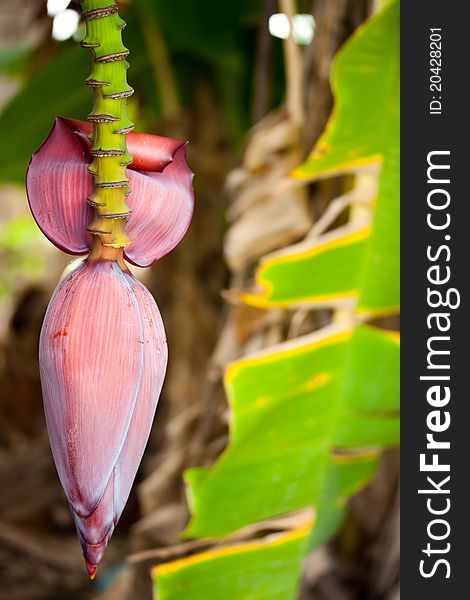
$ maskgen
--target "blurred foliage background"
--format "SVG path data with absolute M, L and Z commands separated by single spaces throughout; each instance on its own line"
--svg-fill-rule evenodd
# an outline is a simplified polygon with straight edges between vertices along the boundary
M 134 270 L 156 296 L 169 338 L 169 370 L 157 414 L 157 420 L 130 500 L 110 546 L 96 583 L 87 582 L 71 518 L 54 469 L 45 431 L 37 362 L 38 334 L 48 299 L 69 257 L 59 252 L 43 238 L 29 214 L 24 183 L 29 158 L 47 136 L 56 115 L 85 119 L 91 105 L 91 92 L 82 84 L 90 69 L 89 55 L 77 45 L 82 36 L 78 3 L 36 0 L 0 1 L 0 384 L 0 582 L 3 595 L 12 600 L 73 599 L 146 600 L 153 594 L 148 570 L 158 564 L 209 548 L 207 541 L 180 541 L 189 516 L 182 474 L 187 468 L 211 466 L 227 445 L 230 415 L 222 380 L 225 364 L 243 355 L 316 330 L 331 321 L 330 307 L 309 311 L 239 304 L 234 291 L 247 288 L 254 280 L 257 260 L 265 254 L 303 239 L 335 198 L 357 186 L 348 174 L 271 194 L 283 177 L 304 161 L 325 127 L 333 102 L 329 80 L 332 61 L 339 47 L 375 9 L 371 0 L 198 0 L 123 0 L 118 3 L 127 24 L 123 39 L 131 51 L 129 81 L 136 91 L 129 104 L 136 130 L 189 139 L 188 159 L 195 176 L 196 212 L 190 231 L 178 248 L 149 270 Z M 300 597 L 322 600 L 398 599 L 398 563 L 397 452 L 391 449 L 382 457 L 376 479 L 349 502 L 344 523 L 334 540 L 317 548 L 305 560 Z M 290 10 L 301 15 L 295 52 L 280 38 L 286 34 L 281 16 Z M 331 218 L 330 228 L 345 225 L 349 215 L 342 204 Z M 390 329 L 398 327 L 395 317 L 375 323 Z M 249 533 L 252 538 L 261 537 L 262 528 Z

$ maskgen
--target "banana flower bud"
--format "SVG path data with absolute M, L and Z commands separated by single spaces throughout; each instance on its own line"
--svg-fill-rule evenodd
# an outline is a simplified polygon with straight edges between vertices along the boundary
M 140 266 L 146 266 L 168 253 L 181 239 L 189 226 L 193 210 L 192 175 L 185 161 L 185 142 L 143 134 L 128 135 L 128 146 L 135 159 L 128 170 L 131 192 L 128 202 L 132 212 L 127 229 L 133 242 L 123 250 L 102 247 L 101 252 L 93 253 L 58 285 L 49 304 L 41 331 L 39 355 L 44 407 L 53 456 L 61 483 L 69 501 L 89 573 L 92 578 L 125 505 L 149 436 L 167 365 L 167 345 L 160 313 L 150 292 L 132 276 L 123 259 Z M 72 254 L 89 254 L 93 237 L 85 230 L 94 215 L 86 200 L 93 190 L 93 180 L 87 169 L 90 159 L 89 124 L 58 118 L 51 134 L 31 161 L 27 176 L 28 197 L 32 212 L 41 230 L 58 247 Z

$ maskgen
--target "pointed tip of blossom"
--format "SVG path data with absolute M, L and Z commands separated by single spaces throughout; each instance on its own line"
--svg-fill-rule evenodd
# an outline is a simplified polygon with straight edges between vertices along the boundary
M 92 564 L 86 559 L 85 558 L 86 566 L 89 576 L 89 577 L 92 582 L 95 578 L 97 570 L 98 565 Z
M 104 540 L 97 544 L 92 544 L 86 541 L 83 536 L 79 533 L 79 539 L 82 549 L 87 569 L 91 579 L 94 579 L 98 566 L 102 560 L 106 550 L 107 546 L 112 534 L 111 530 L 106 536 Z

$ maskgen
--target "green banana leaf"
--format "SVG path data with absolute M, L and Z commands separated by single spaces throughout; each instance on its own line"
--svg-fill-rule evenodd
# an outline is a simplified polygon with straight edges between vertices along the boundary
M 154 582 L 155 598 L 159 600 L 173 600 L 177 598 L 188 600 L 219 600 L 224 598 L 234 600 L 290 600 L 295 596 L 312 521 L 307 521 L 303 526 L 286 533 L 268 535 L 259 540 L 218 548 L 157 566 L 152 571 Z
M 391 145 L 395 145 L 397 133 L 395 129 L 399 94 L 399 1 L 391 0 L 384 8 L 355 31 L 335 57 L 331 79 L 335 102 L 335 106 L 325 131 L 304 164 L 294 171 L 295 176 L 307 179 L 336 175 L 375 162 L 382 162 L 389 154 Z
M 221 561 L 216 552 L 198 554 L 193 557 L 160 565 L 152 572 L 158 598 L 207 598 L 228 597 L 239 600 L 259 598 L 294 598 L 300 570 L 299 552 L 318 546 L 333 535 L 342 521 L 347 499 L 365 485 L 374 474 L 381 444 L 397 444 L 399 437 L 398 410 L 399 352 L 398 335 L 368 326 L 360 326 L 352 330 L 329 327 L 321 331 L 233 363 L 227 370 L 225 383 L 232 411 L 231 442 L 213 468 L 198 468 L 187 471 L 188 494 L 193 517 L 185 536 L 219 538 L 257 521 L 313 505 L 317 514 L 313 530 L 305 544 L 275 550 L 297 564 L 297 571 L 287 568 L 263 544 L 252 554 L 235 553 Z M 276 580 L 269 582 L 263 575 L 273 569 L 271 561 L 278 565 Z
M 354 33 L 335 58 L 332 77 L 332 85 L 335 96 L 335 107 L 325 132 L 304 164 L 294 171 L 293 176 L 301 180 L 314 180 L 319 178 L 353 171 L 373 163 L 382 163 L 377 202 L 374 210 L 372 231 L 364 228 L 352 233 L 334 232 L 320 239 L 311 240 L 265 257 L 256 273 L 257 290 L 253 293 L 241 295 L 242 300 L 253 305 L 266 308 L 279 306 L 333 304 L 346 298 L 357 299 L 358 312 L 373 315 L 398 312 L 399 302 L 399 27 L 399 3 L 394 0 Z
M 241 293 L 237 296 L 245 303 L 261 308 L 301 306 L 330 305 L 335 302 L 359 297 L 361 280 L 359 266 L 362 262 L 371 232 L 370 227 L 362 227 L 345 233 L 341 230 L 337 233 L 324 235 L 313 243 L 309 240 L 287 248 L 267 257 L 257 269 L 256 280 L 261 292 L 255 293 Z
M 231 436 L 230 444 L 213 467 L 192 469 L 186 472 L 192 519 L 184 535 L 192 537 L 221 537 L 254 522 L 312 505 L 317 508 L 324 489 L 333 471 L 339 482 L 332 492 L 336 503 L 342 503 L 368 480 L 373 473 L 379 447 L 398 443 L 399 435 L 398 415 L 399 347 L 395 336 L 367 325 L 334 333 L 330 327 L 305 338 L 287 342 L 258 356 L 244 358 L 228 367 L 225 383 L 232 413 Z M 318 514 L 318 523 L 330 517 L 321 510 Z

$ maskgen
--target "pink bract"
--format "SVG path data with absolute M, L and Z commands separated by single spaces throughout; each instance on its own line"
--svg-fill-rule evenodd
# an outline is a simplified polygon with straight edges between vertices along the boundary
M 127 170 L 131 192 L 127 199 L 131 212 L 127 225 L 127 231 L 132 242 L 125 250 L 125 258 L 134 265 L 145 267 L 166 255 L 177 245 L 187 231 L 192 217 L 194 202 L 192 186 L 192 174 L 186 162 L 185 153 L 186 142 L 148 134 L 131 132 L 127 137 L 128 148 L 133 157 L 133 161 Z M 91 247 L 92 237 L 86 230 L 93 218 L 93 210 L 86 200 L 93 190 L 93 178 L 87 169 L 92 159 L 90 152 L 91 144 L 87 137 L 91 130 L 91 124 L 69 119 L 57 118 L 53 128 L 46 141 L 32 157 L 27 174 L 27 188 L 30 207 L 37 224 L 49 240 L 62 250 L 71 254 L 87 254 Z
M 128 272 L 122 270 L 116 262 L 105 260 L 87 260 L 59 284 L 48 307 L 40 337 L 40 370 L 46 418 L 52 450 L 60 480 L 70 504 L 89 572 L 93 575 L 125 505 L 149 436 L 167 365 L 167 348 L 163 324 L 156 304 L 150 292 Z

